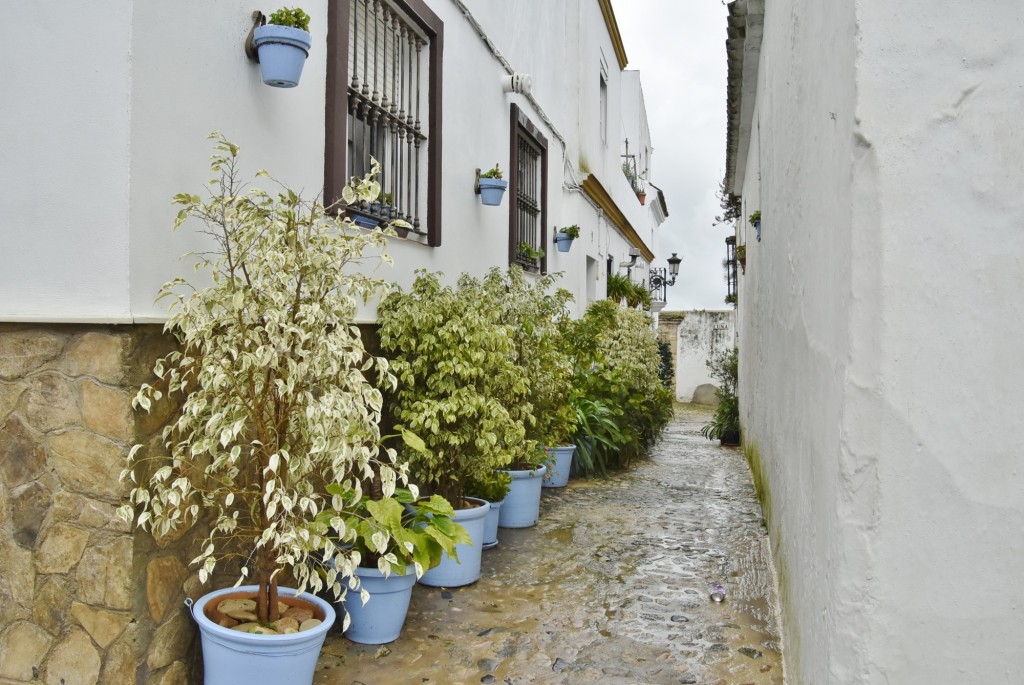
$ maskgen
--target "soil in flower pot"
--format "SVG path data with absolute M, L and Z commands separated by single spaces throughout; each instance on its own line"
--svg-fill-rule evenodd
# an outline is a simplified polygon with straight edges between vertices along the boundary
M 259 624 L 256 612 L 256 593 L 241 591 L 219 597 L 216 603 L 207 603 L 203 611 L 207 618 L 218 625 L 242 632 L 272 635 L 297 633 L 312 629 L 320 625 L 325 618 L 324 612 L 313 603 L 293 596 L 279 596 L 278 603 L 280 618 L 270 626 Z

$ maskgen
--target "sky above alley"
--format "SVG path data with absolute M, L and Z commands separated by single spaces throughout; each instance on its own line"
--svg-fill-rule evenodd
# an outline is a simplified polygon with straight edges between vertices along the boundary
M 726 9 L 720 0 L 611 0 L 628 57 L 628 69 L 640 70 L 653 146 L 651 180 L 664 190 L 670 215 L 658 232 L 656 267 L 667 267 L 666 258 L 676 251 L 683 259 L 676 285 L 668 289 L 668 310 L 726 309 L 724 302 L 726 291 L 722 261 L 725 256 L 724 238 L 732 232 L 726 225 L 713 226 L 715 215 L 721 212 L 716 194 L 725 166 L 726 92 Z

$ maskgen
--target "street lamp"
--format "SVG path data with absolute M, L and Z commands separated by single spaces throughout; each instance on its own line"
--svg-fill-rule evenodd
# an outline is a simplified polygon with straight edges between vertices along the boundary
M 674 286 L 681 262 L 683 258 L 677 256 L 677 253 L 672 253 L 671 257 L 667 259 L 669 265 L 668 270 L 668 275 L 672 278 L 668 279 L 662 269 L 652 270 L 649 281 L 649 290 L 653 292 L 668 286 Z

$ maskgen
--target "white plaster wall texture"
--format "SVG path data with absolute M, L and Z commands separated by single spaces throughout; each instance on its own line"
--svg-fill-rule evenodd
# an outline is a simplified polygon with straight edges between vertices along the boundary
M 1024 479 L 1012 441 L 988 436 L 1018 433 L 1024 368 L 1017 363 L 1024 310 L 1017 293 L 1024 243 L 1019 227 L 1024 217 L 1024 144 L 1014 122 L 1024 102 L 1019 86 L 1024 65 L 1015 30 L 1024 20 L 1024 6 L 994 1 L 942 8 L 917 0 L 897 5 L 879 0 L 833 3 L 781 0 L 767 4 L 755 127 L 743 185 L 744 215 L 762 210 L 762 242 L 747 230 L 748 262 L 740 296 L 740 389 L 745 439 L 766 486 L 766 508 L 780 580 L 787 677 L 795 683 L 934 683 L 950 679 L 978 684 L 1022 682 L 1019 551 L 1024 542 Z
M 309 16 L 313 43 L 298 86 L 290 89 L 272 88 L 262 84 L 258 63 L 248 60 L 243 49 L 254 7 L 238 0 L 213 3 L 190 0 L 176 3 L 136 2 L 134 8 L 132 40 L 131 195 L 131 300 L 133 317 L 139 321 L 161 321 L 165 315 L 164 304 L 154 302 L 161 284 L 180 274 L 193 277 L 189 262 L 180 258 L 188 251 L 205 249 L 209 244 L 188 225 L 175 232 L 172 227 L 177 208 L 169 202 L 174 194 L 182 192 L 200 193 L 204 183 L 212 177 L 207 164 L 212 150 L 207 134 L 216 129 L 241 147 L 242 180 L 251 181 L 256 170 L 264 168 L 290 187 L 304 190 L 311 198 L 323 188 L 327 25 L 327 0 L 302 4 Z M 257 187 L 274 190 L 266 179 L 258 179 Z M 188 17 L 203 16 L 203 21 L 184 21 Z M 268 15 L 277 5 L 261 8 Z
M 708 360 L 720 354 L 729 352 L 734 346 L 735 337 L 734 314 L 733 310 L 714 311 L 702 310 L 686 311 L 677 329 L 676 384 L 676 400 L 683 402 L 691 401 L 697 386 L 704 384 L 719 385 L 711 376 L 707 364 Z
M 1024 5 L 988 0 L 944 8 L 919 0 L 894 5 L 878 0 L 860 0 L 857 7 L 862 36 L 857 80 L 861 149 L 871 150 L 875 173 L 864 182 L 877 193 L 864 218 L 876 222 L 882 340 L 876 364 L 880 380 L 879 521 L 874 542 L 879 582 L 875 594 L 882 619 L 870 642 L 877 682 L 934 683 L 955 672 L 966 683 L 1024 682 L 1024 666 L 1018 657 L 1022 645 L 1024 592 L 1019 552 L 1024 546 L 1024 478 L 1015 441 L 989 436 L 1018 434 L 1024 423 L 1020 399 L 1024 368 L 1018 361 L 1024 329 L 1024 305 L 1018 295 L 1024 269 L 1024 140 L 1017 121 L 1024 105 L 1024 54 L 1019 47 Z
M 33 315 L 43 319 L 92 316 L 101 320 L 160 321 L 165 312 L 153 301 L 162 283 L 189 270 L 179 256 L 207 245 L 191 230 L 172 231 L 174 193 L 199 192 L 210 175 L 206 163 L 211 150 L 205 135 L 216 128 L 241 146 L 244 175 L 264 167 L 290 186 L 315 196 L 323 186 L 327 0 L 304 3 L 312 21 L 313 46 L 297 89 L 271 89 L 260 82 L 258 65 L 245 57 L 242 46 L 251 25 L 251 6 L 235 0 L 213 3 L 190 0 L 172 4 L 123 2 L 76 18 L 73 12 L 41 23 L 36 15 L 17 24 L 57 27 L 61 45 L 75 45 L 83 30 L 121 38 L 100 51 L 98 58 L 113 74 L 83 78 L 63 50 L 42 51 L 38 67 L 26 68 L 22 90 L 35 96 L 23 106 L 0 111 L 0 131 L 16 145 L 0 169 L 7 189 L 0 214 L 21 229 L 4 231 L 14 259 L 0 276 L 0 316 Z M 609 131 L 620 130 L 620 74 L 598 4 L 573 0 L 557 11 L 533 1 L 465 3 L 517 72 L 533 74 L 533 94 L 554 126 L 552 130 L 525 96 L 502 93 L 500 81 L 505 72 L 452 0 L 438 0 L 428 3 L 444 23 L 442 245 L 435 249 L 401 240 L 392 241 L 393 281 L 408 286 L 417 267 L 443 271 L 452 281 L 464 270 L 479 275 L 492 265 L 506 265 L 510 197 L 499 208 L 482 206 L 473 190 L 473 170 L 499 163 L 508 170 L 510 103 L 516 103 L 549 140 L 548 229 L 577 222 L 585 233 L 565 255 L 548 244 L 549 270 L 566 273 L 561 284 L 577 296 L 577 314 L 586 306 L 586 258 L 624 260 L 629 244 L 580 194 L 569 189 L 585 176 L 574 172 L 584 156 L 641 235 L 651 236 L 650 217 L 641 210 L 619 169 L 617 136 L 602 144 L 597 127 L 601 54 L 609 61 Z M 603 295 L 603 269 L 598 269 L 598 293 Z M 191 14 L 204 16 L 203 22 L 181 20 Z M 554 129 L 567 140 L 564 154 Z M 83 116 L 89 125 L 69 130 Z M 372 305 L 360 317 L 374 318 Z
M 4 261 L 0 273 L 0 297 L 4 314 L 11 319 L 31 319 L 45 315 L 86 320 L 96 316 L 122 319 L 128 316 L 128 230 L 130 47 L 133 3 L 128 0 L 114 0 L 95 7 L 88 3 L 6 3 L 0 34 L 0 62 L 5 65 L 0 123 L 0 188 L 0 232 Z
M 871 558 L 864 535 L 874 501 L 869 488 L 853 483 L 859 466 L 866 482 L 871 483 L 870 463 L 843 443 L 844 432 L 871 424 L 862 409 L 848 405 L 844 378 L 850 352 L 851 281 L 851 203 L 850 190 L 855 26 L 852 3 L 767 2 L 757 105 L 751 126 L 754 135 L 745 166 L 743 221 L 756 209 L 762 211 L 762 242 L 755 241 L 753 229 L 746 229 L 748 264 L 740 299 L 740 397 L 745 443 L 758 460 L 767 498 L 766 509 L 779 574 L 787 676 L 799 683 L 854 683 L 866 667 L 864 647 L 870 601 L 866 570 Z M 852 333 L 858 337 L 869 335 L 872 327 L 864 324 Z

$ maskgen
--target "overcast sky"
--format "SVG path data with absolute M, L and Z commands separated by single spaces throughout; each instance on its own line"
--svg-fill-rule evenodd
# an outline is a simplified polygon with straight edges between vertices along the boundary
M 683 259 L 676 285 L 668 289 L 668 309 L 725 309 L 726 286 L 721 263 L 725 256 L 724 238 L 733 231 L 724 225 L 712 227 L 715 215 L 721 213 L 715 193 L 724 174 L 726 110 L 726 9 L 719 0 L 612 0 L 628 60 L 627 68 L 640 70 L 653 146 L 651 181 L 664 190 L 670 216 L 659 229 L 656 267 L 668 266 L 664 259 L 676 251 Z

